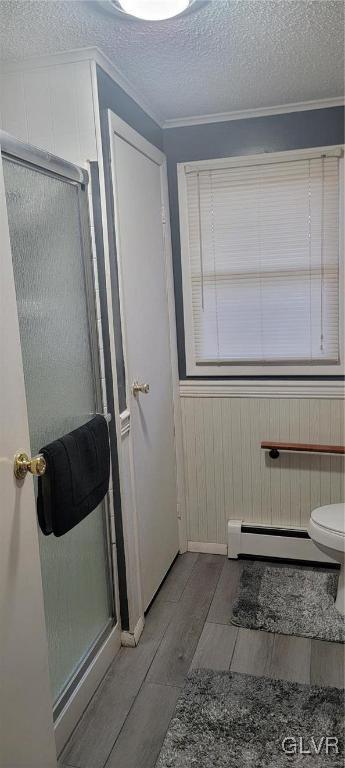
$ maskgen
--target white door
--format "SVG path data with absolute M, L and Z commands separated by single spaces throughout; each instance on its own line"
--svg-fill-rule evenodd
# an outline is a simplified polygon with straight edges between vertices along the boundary
M 0 492 L 1 496 L 0 543 L 0 768 L 54 768 L 56 759 L 48 665 L 48 658 L 33 482 L 30 476 L 20 483 L 15 480 L 13 472 L 14 454 L 20 450 L 28 452 L 30 444 L 18 321 L 1 160 L 0 154 L 0 243 L 1 261 L 0 284 L 0 425 Z
M 117 252 L 119 266 L 121 303 L 127 381 L 127 389 L 131 390 L 129 404 L 133 453 L 135 496 L 139 521 L 139 534 L 144 610 L 148 606 L 178 551 L 177 501 L 172 372 L 167 287 L 166 258 L 162 210 L 162 185 L 166 171 L 164 155 L 110 112 L 110 121 L 115 210 Z M 134 381 L 149 385 L 149 391 L 133 394 L 132 388 Z

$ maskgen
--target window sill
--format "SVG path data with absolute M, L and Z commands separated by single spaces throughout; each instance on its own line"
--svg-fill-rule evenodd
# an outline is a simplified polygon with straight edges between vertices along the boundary
M 220 365 L 200 364 L 198 365 L 187 357 L 187 376 L 215 378 L 213 377 L 245 377 L 249 376 L 254 378 L 263 376 L 267 377 L 312 376 L 320 377 L 329 376 L 345 376 L 345 367 L 343 362 L 331 364 L 327 363 L 303 364 L 287 364 L 283 365 L 269 364 L 247 364 L 232 365 L 226 364 Z

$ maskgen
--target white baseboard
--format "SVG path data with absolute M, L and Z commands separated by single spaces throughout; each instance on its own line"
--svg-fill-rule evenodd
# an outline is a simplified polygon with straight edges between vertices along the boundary
M 187 551 L 191 552 L 202 553 L 225 555 L 227 554 L 227 545 L 225 544 L 215 543 L 195 542 L 187 541 Z
M 75 689 L 67 703 L 54 724 L 55 737 L 57 754 L 59 756 L 86 708 L 95 691 L 113 660 L 121 645 L 119 627 L 115 626 L 96 655 Z
M 242 521 L 236 520 L 232 520 L 228 522 L 228 558 L 235 559 L 240 555 L 255 555 L 270 558 L 270 557 L 320 562 L 321 563 L 334 563 L 338 562 L 330 558 L 318 549 L 314 543 L 310 538 L 303 538 L 291 535 L 279 535 L 281 528 L 277 529 L 277 534 L 274 533 L 274 527 L 262 526 L 262 533 L 260 532 L 249 532 L 242 529 Z M 265 532 L 269 528 L 271 532 Z M 296 533 L 302 529 L 296 529 Z M 254 526 L 259 529 L 261 526 Z M 292 529 L 285 529 L 290 532 Z
M 144 628 L 145 619 L 143 615 L 139 619 L 136 625 L 133 633 L 126 631 L 121 631 L 121 645 L 127 647 L 136 647 L 138 643 Z

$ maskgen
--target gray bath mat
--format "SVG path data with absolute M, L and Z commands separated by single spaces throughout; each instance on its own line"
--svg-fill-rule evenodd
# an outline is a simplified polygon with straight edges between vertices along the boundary
M 232 623 L 239 626 L 276 633 L 302 636 L 337 642 L 345 643 L 345 624 L 344 619 L 335 608 L 334 602 L 338 580 L 338 572 L 299 567 L 289 568 L 277 567 L 258 562 L 243 563 L 238 595 L 233 607 Z
M 194 670 L 190 676 L 180 697 L 157 763 L 156 768 L 286 768 L 297 764 L 309 768 L 343 768 L 344 762 L 343 727 L 344 711 L 343 691 L 332 688 L 324 688 L 227 672 L 216 673 L 208 670 Z M 320 741 L 324 735 L 339 740 L 330 742 Z M 304 750 L 311 749 L 311 755 L 300 754 L 301 745 Z M 320 747 L 320 755 L 315 753 Z

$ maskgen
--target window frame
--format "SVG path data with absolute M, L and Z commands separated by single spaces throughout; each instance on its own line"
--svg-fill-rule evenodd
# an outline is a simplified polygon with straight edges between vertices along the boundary
M 318 377 L 344 375 L 344 291 L 342 287 L 344 283 L 344 145 L 329 146 L 252 155 L 244 155 L 211 160 L 185 162 L 177 164 L 178 199 L 179 207 L 181 258 L 183 307 L 186 363 L 186 376 L 204 376 L 210 378 L 214 377 L 249 376 L 253 377 L 264 376 L 314 376 Z M 243 363 L 239 364 L 226 362 L 222 363 L 206 364 L 196 362 L 194 347 L 194 334 L 192 304 L 192 284 L 190 270 L 189 237 L 186 175 L 188 171 L 201 171 L 235 167 L 244 167 L 248 165 L 273 163 L 286 160 L 308 159 L 318 156 L 324 152 L 340 151 L 342 152 L 339 162 L 339 361 L 335 363 L 278 363 Z

